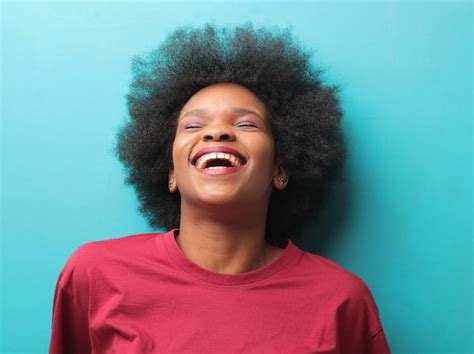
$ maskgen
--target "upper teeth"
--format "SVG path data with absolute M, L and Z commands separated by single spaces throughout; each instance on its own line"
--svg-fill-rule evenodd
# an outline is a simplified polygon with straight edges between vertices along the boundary
M 208 153 L 203 155 L 198 158 L 195 164 L 197 168 L 204 168 L 204 165 L 205 167 L 207 161 L 213 159 L 225 159 L 229 161 L 230 161 L 231 165 L 234 166 L 240 166 L 241 162 L 239 158 L 231 154 L 218 152 L 218 153 L 212 152 L 214 153 Z

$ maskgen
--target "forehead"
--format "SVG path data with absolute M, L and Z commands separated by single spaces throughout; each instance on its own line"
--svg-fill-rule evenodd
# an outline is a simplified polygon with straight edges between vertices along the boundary
M 263 117 L 266 116 L 265 104 L 250 90 L 240 85 L 229 83 L 221 83 L 208 86 L 195 93 L 186 103 L 181 110 L 180 116 L 190 110 L 200 109 L 207 110 L 235 110 L 235 107 L 255 111 Z

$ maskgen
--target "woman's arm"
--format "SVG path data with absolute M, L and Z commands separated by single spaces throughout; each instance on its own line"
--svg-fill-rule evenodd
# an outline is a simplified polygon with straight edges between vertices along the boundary
M 75 353 L 80 354 L 91 353 L 91 347 L 89 333 L 88 317 L 87 308 L 81 308 L 75 299 L 62 287 L 58 281 L 55 291 L 54 297 L 52 323 L 52 332 L 49 349 L 49 354 L 64 354 Z

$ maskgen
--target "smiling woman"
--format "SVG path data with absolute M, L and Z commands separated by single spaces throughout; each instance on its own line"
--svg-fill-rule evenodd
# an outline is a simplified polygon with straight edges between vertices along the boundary
M 222 83 L 208 86 L 196 93 L 182 108 L 173 145 L 173 165 L 169 170 L 170 191 L 175 192 L 178 188 L 181 198 L 180 229 L 178 242 L 186 255 L 191 261 L 213 271 L 232 274 L 246 272 L 265 265 L 264 260 L 267 254 L 276 255 L 281 253 L 281 248 L 267 244 L 262 245 L 269 199 L 273 188 L 284 189 L 288 181 L 288 173 L 281 159 L 276 159 L 273 139 L 264 104 L 251 91 L 237 84 Z M 204 249 L 193 241 L 197 239 L 208 240 L 209 245 Z M 203 234 L 196 236 L 196 225 Z M 217 227 L 221 229 L 217 235 L 213 231 Z M 223 244 L 227 238 L 228 245 Z
M 288 31 L 271 31 L 247 25 L 230 29 L 217 29 L 211 26 L 195 29 L 178 29 L 148 58 L 135 60 L 135 75 L 128 98 L 131 119 L 118 133 L 117 153 L 127 170 L 127 182 L 136 188 L 142 211 L 153 227 L 165 227 L 168 232 L 139 234 L 85 244 L 75 251 L 60 274 L 55 293 L 50 353 L 167 353 L 182 352 L 235 353 L 239 352 L 384 354 L 390 353 L 374 299 L 362 279 L 326 258 L 301 250 L 293 242 L 306 222 L 316 216 L 331 187 L 340 176 L 345 154 L 339 106 L 335 88 L 322 86 L 318 69 L 309 64 L 310 55 L 296 44 Z

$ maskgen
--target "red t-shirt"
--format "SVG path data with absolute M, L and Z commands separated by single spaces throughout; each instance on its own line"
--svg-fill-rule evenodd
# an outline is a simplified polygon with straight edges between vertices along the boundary
M 79 247 L 70 257 L 61 272 L 55 288 L 52 322 L 52 331 L 49 353 L 138 353 L 299 353 L 386 354 L 390 352 L 379 317 L 378 310 L 368 287 L 359 277 L 326 258 L 303 251 L 290 241 L 281 255 L 269 265 L 247 273 L 225 274 L 209 271 L 188 260 L 177 244 L 175 237 L 177 229 L 164 233 L 149 233 L 87 243 Z

